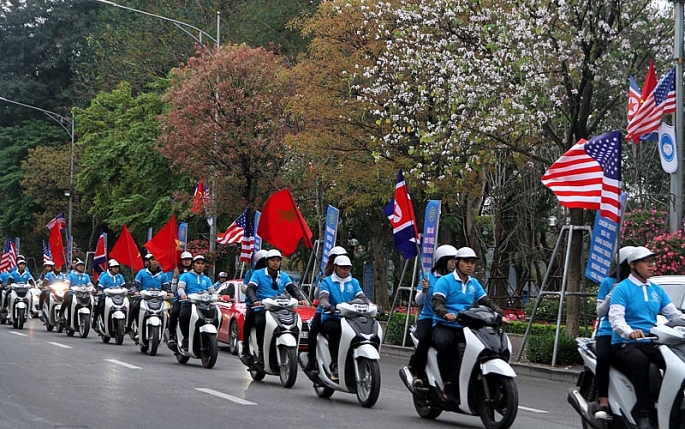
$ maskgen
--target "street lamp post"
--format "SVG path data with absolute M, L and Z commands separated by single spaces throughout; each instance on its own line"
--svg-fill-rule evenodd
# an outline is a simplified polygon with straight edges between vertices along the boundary
M 65 193 L 69 200 L 68 205 L 68 223 L 67 227 L 68 243 L 68 253 L 67 258 L 70 262 L 73 246 L 72 224 L 73 206 L 74 170 L 74 154 L 75 132 L 75 119 L 72 111 L 72 117 L 68 118 L 51 111 L 46 110 L 38 107 L 22 103 L 2 97 L 0 97 L 0 100 L 42 112 L 60 125 L 69 135 L 71 139 L 70 166 L 70 176 L 68 194 Z M 65 126 L 65 122 L 70 123 L 70 127 Z
M 220 50 L 220 12 L 217 10 L 217 17 L 216 38 L 196 27 L 190 24 L 177 20 L 145 11 L 125 6 L 106 0 L 92 0 L 96 2 L 130 11 L 173 23 L 177 27 L 188 35 L 205 49 L 214 60 L 216 58 L 212 51 L 202 42 L 203 36 L 216 44 L 216 55 Z M 217 204 L 216 197 L 217 193 L 216 186 L 216 164 L 214 161 L 213 175 L 210 187 L 211 201 L 210 214 L 208 221 L 210 228 L 209 249 L 212 253 L 216 248 L 217 226 Z M 214 154 L 218 149 L 218 126 L 219 114 L 218 110 L 219 96 L 218 90 L 215 93 L 215 106 L 214 119 L 215 123 L 214 142 Z M 191 29 L 198 33 L 197 37 L 187 29 Z M 218 86 L 220 79 L 218 70 L 216 80 Z M 211 271 L 212 278 L 214 273 Z

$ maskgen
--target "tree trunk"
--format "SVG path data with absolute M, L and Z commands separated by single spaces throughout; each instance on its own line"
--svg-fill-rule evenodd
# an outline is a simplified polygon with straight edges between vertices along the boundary
M 374 301 L 379 306 L 389 310 L 390 308 L 388 293 L 387 270 L 385 246 L 385 235 L 387 234 L 383 229 L 382 223 L 385 219 L 379 210 L 373 210 L 369 217 L 371 234 L 370 234 L 372 253 L 374 264 Z
M 581 262 L 583 243 L 582 241 L 583 235 L 582 231 L 572 234 L 566 290 L 568 292 L 579 292 L 582 279 L 581 266 Z M 579 330 L 579 312 L 580 308 L 579 304 L 580 300 L 577 295 L 567 295 L 566 302 L 566 332 L 571 337 L 577 337 Z M 571 225 L 579 226 L 583 224 L 584 209 L 570 209 Z

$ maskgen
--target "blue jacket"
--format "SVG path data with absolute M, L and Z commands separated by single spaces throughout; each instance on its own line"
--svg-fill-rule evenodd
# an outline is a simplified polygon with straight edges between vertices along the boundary
M 434 317 L 434 312 L 432 306 L 432 296 L 435 286 L 437 282 L 442 276 L 436 276 L 434 272 L 430 271 L 427 275 L 427 279 L 429 284 L 427 290 L 423 291 L 424 295 L 424 303 L 418 320 L 432 320 Z
M 474 303 L 486 296 L 486 293 L 476 278 L 469 277 L 465 284 L 460 278 L 455 270 L 453 273 L 441 277 L 436 283 L 434 289 L 433 294 L 445 297 L 445 306 L 449 313 L 457 314 L 461 311 L 471 308 Z M 438 324 L 456 327 L 462 327 L 457 321 L 448 321 L 434 313 L 433 322 L 433 327 Z
M 14 271 L 9 274 L 8 283 L 29 283 L 29 281 L 33 279 L 28 269 L 24 269 L 23 273 L 19 273 L 19 271 Z
M 108 270 L 100 274 L 98 281 L 97 289 L 102 290 L 110 288 L 113 288 L 125 285 L 125 280 L 123 276 L 118 272 L 115 276 Z
M 647 286 L 642 286 L 635 283 L 631 280 L 632 275 L 615 286 L 611 298 L 611 307 L 617 305 L 623 307 L 625 312 L 624 315 L 625 322 L 633 329 L 641 329 L 646 335 L 656 323 L 656 316 L 661 312 L 662 308 L 671 303 L 671 300 L 661 286 L 655 283 L 649 282 Z M 617 344 L 623 342 L 637 342 L 635 340 L 623 338 L 617 333 L 613 331 L 612 338 L 612 344 Z
M 327 294 L 329 304 L 334 307 L 338 304 L 352 300 L 360 295 L 365 296 L 358 281 L 351 276 L 343 279 L 334 274 L 327 277 L 321 282 L 319 294 L 320 298 L 324 298 Z M 328 319 L 341 319 L 340 315 L 322 313 L 322 323 Z
M 178 292 L 179 296 L 183 295 L 182 291 L 184 291 L 186 296 L 193 293 L 201 292 L 206 290 L 213 294 L 215 291 L 210 278 L 202 273 L 199 274 L 194 271 L 190 271 L 181 275 L 178 284 Z
M 170 285 L 166 273 L 161 270 L 154 274 L 152 273 L 147 268 L 138 272 L 134 280 L 132 288 L 132 292 L 143 290 L 158 289 L 166 291 L 170 291 Z
M 76 271 L 72 271 L 67 278 L 70 282 L 70 287 L 80 286 L 84 285 L 88 285 L 93 286 L 89 275 L 85 273 L 80 274 Z
M 54 283 L 58 280 L 58 278 L 54 271 L 50 271 L 50 272 L 41 275 L 40 280 L 47 280 L 47 282 L 48 286 Z
M 597 300 L 605 300 L 607 296 L 611 291 L 616 281 L 615 277 L 606 277 L 601 281 L 597 296 Z M 600 318 L 596 333 L 595 334 L 596 337 L 603 336 L 611 336 L 613 333 L 608 319 L 608 312 L 605 316 Z

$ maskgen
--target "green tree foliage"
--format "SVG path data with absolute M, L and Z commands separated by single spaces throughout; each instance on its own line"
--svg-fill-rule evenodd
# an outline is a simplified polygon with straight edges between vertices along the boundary
M 133 96 L 130 85 L 122 83 L 110 93 L 100 93 L 86 110 L 77 110 L 77 125 L 80 136 L 78 146 L 84 151 L 80 161 L 84 167 L 78 174 L 77 186 L 84 199 L 92 204 L 89 212 L 93 218 L 93 225 L 102 224 L 116 232 L 126 223 L 134 237 L 144 237 L 147 227 L 164 225 L 171 213 L 173 192 L 186 186 L 188 181 L 171 170 L 171 161 L 159 154 L 155 148 L 161 131 L 157 119 L 164 109 L 161 95 L 155 91 Z

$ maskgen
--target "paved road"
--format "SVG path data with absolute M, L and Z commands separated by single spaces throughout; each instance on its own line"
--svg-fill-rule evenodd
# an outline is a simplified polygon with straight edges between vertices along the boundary
M 317 398 L 308 379 L 301 372 L 293 389 L 282 388 L 277 377 L 267 376 L 263 382 L 254 382 L 236 356 L 222 349 L 215 369 L 203 369 L 196 359 L 185 365 L 178 364 L 170 351 L 164 347 L 155 358 L 141 354 L 127 337 L 121 346 L 103 343 L 92 333 L 86 340 L 46 331 L 39 320 L 30 320 L 24 330 L 15 330 L 6 325 L 0 326 L 0 429 L 47 428 L 212 428 L 251 429 L 258 428 L 347 429 L 351 427 L 398 428 L 482 427 L 478 418 L 445 412 L 435 421 L 422 420 L 414 411 L 411 398 L 398 377 L 398 368 L 406 363 L 406 358 L 383 355 L 381 365 L 383 382 L 379 402 L 370 410 L 359 406 L 354 395 L 337 392 L 327 400 Z M 522 376 L 517 379 L 520 396 L 520 409 L 513 429 L 551 429 L 580 427 L 579 420 L 565 400 L 567 383 Z

